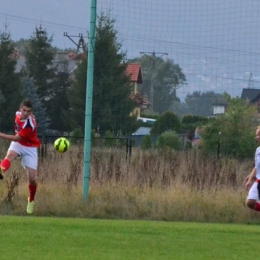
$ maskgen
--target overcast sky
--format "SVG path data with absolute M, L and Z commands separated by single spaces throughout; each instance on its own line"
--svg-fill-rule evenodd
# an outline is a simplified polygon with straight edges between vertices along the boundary
M 88 0 L 23 0 L 25 1 L 17 0 L 0 0 L 1 5 L 0 14 L 0 28 L 3 32 L 6 23 L 8 26 L 8 32 L 10 32 L 12 40 L 18 40 L 22 38 L 28 39 L 32 34 L 36 26 L 42 25 L 43 28 L 47 30 L 50 37 L 53 33 L 53 45 L 61 48 L 72 47 L 76 47 L 68 38 L 63 36 L 63 33 L 66 32 L 70 35 L 78 36 L 82 32 L 86 37 L 86 32 L 89 26 L 90 5 Z
M 187 76 L 188 85 L 179 90 L 177 94 L 183 96 L 196 90 L 201 91 L 207 91 L 211 90 L 219 92 L 227 91 L 232 95 L 240 95 L 243 87 L 247 87 L 250 73 L 254 76 L 254 86 L 260 88 L 259 52 L 260 40 L 259 28 L 260 24 L 260 0 L 254 0 L 130 0 L 97 0 L 97 14 L 110 11 L 112 16 L 116 21 L 116 27 L 123 49 L 128 53 L 128 58 L 139 57 L 141 52 L 155 52 L 157 56 L 172 59 L 182 67 Z M 0 0 L 1 5 L 0 14 L 0 28 L 2 32 L 7 24 L 12 40 L 18 40 L 22 38 L 28 39 L 32 34 L 36 26 L 42 25 L 49 35 L 53 35 L 53 45 L 61 48 L 76 47 L 68 38 L 63 36 L 64 31 L 73 36 L 77 36 L 81 33 L 86 36 L 89 26 L 90 4 L 91 0 Z

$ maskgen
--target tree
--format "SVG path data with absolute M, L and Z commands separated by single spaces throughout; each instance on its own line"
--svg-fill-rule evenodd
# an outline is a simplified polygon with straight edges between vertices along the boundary
M 17 110 L 22 100 L 22 84 L 19 79 L 19 76 L 15 72 L 16 60 L 13 54 L 15 49 L 13 44 L 10 38 L 10 35 L 4 32 L 0 36 L 0 109 L 1 113 L 0 122 L 1 131 L 13 131 L 13 122 L 15 114 L 14 114 Z
M 208 123 L 209 121 L 209 119 L 207 117 L 197 116 L 190 114 L 186 114 L 188 115 L 183 116 L 181 120 L 182 131 L 186 133 L 187 134 L 189 139 L 192 139 L 193 135 L 194 137 L 195 130 L 197 127 L 201 127 Z
M 214 99 L 219 98 L 223 98 L 223 94 L 219 94 L 212 91 L 205 92 L 195 91 L 191 94 L 188 94 L 185 99 L 185 103 L 187 108 L 187 113 L 190 114 L 204 116 L 208 116 L 213 114 L 213 108 L 212 104 Z
M 53 78 L 52 88 L 50 92 L 50 99 L 45 102 L 47 110 L 49 115 L 51 115 L 50 122 L 50 128 L 58 130 L 62 132 L 66 130 L 70 130 L 69 123 L 67 119 L 67 115 L 70 107 L 69 102 L 68 93 L 72 83 L 70 77 L 68 66 L 69 66 L 68 61 L 62 61 L 58 64 L 54 80 Z
M 164 113 L 163 113 L 154 123 L 150 132 L 152 134 L 161 134 L 166 131 L 174 131 L 177 133 L 179 133 L 181 129 L 181 124 L 180 120 L 177 115 L 169 111 L 168 111 Z
M 125 57 L 125 53 L 121 51 L 122 44 L 118 42 L 117 36 L 117 32 L 114 28 L 115 20 L 111 19 L 109 14 L 105 15 L 102 13 L 98 20 L 96 31 L 95 46 L 94 77 L 93 102 L 92 125 L 94 129 L 99 129 L 103 135 L 107 129 L 116 134 L 121 131 L 124 133 L 130 133 L 134 131 L 137 123 L 135 117 L 130 117 L 130 115 L 136 105 L 134 101 L 130 99 L 131 90 L 132 90 L 130 79 L 126 74 L 126 64 L 122 63 Z M 86 96 L 86 61 L 82 61 L 79 65 L 78 69 L 75 75 L 75 81 L 70 92 L 71 117 L 73 126 L 76 124 L 82 128 L 84 127 L 85 96 Z
M 156 57 L 154 53 L 151 55 L 143 55 L 140 60 L 142 68 L 143 76 L 143 84 L 140 88 L 140 92 L 149 96 L 150 102 L 152 102 L 153 108 L 153 112 L 156 112 L 160 114 L 170 109 L 174 101 L 179 101 L 176 94 L 176 90 L 185 84 L 186 84 L 186 77 L 179 65 L 174 63 L 173 60 L 169 59 L 165 60 L 161 57 Z
M 173 101 L 179 101 L 176 94 L 177 89 L 178 89 L 185 84 L 186 84 L 186 77 L 182 70 L 178 64 L 174 64 L 173 60 L 167 59 L 165 62 L 161 63 L 158 69 L 157 76 L 155 83 L 154 107 L 155 111 L 161 113 L 168 110 L 171 106 Z
M 39 97 L 38 93 L 37 95 L 37 90 L 35 86 L 33 85 L 33 81 L 29 79 L 28 78 L 25 82 L 24 87 L 24 95 L 25 99 L 28 99 L 32 101 L 34 107 L 33 112 L 36 118 L 38 126 L 38 134 L 44 134 L 47 129 L 48 129 L 50 120 L 49 119 L 46 115 L 46 109 L 44 108 L 40 98 Z
M 75 78 L 70 89 L 68 90 L 69 92 L 68 101 L 69 99 L 69 108 L 70 108 L 67 114 L 68 123 L 69 123 L 71 129 L 75 129 L 78 128 L 82 131 L 84 130 L 85 122 L 85 112 L 86 90 L 86 76 L 87 60 L 83 60 L 78 63 L 78 64 L 77 68 L 74 74 L 74 78 Z
M 53 37 L 49 37 L 46 31 L 41 26 L 36 28 L 34 34 L 29 40 L 25 55 L 26 59 L 26 71 L 29 78 L 33 80 L 33 84 L 36 88 L 38 96 L 41 100 L 43 106 L 46 110 L 47 117 L 50 119 L 50 127 L 56 130 L 63 131 L 68 130 L 68 120 L 66 120 L 67 112 L 69 110 L 68 91 L 70 84 L 68 66 L 68 62 L 60 62 L 54 66 L 53 59 L 54 61 L 55 49 L 51 45 Z
M 16 47 L 18 51 L 19 49 L 19 55 L 25 55 L 26 51 L 26 50 L 28 47 L 29 43 L 29 39 L 25 39 L 21 38 L 21 39 L 15 42 L 14 43 L 15 49 Z
M 180 117 L 181 117 L 187 114 L 188 113 L 186 104 L 183 102 L 182 102 L 176 98 L 176 100 L 173 100 L 171 106 L 170 105 L 170 110 L 174 112 L 173 113 L 179 116 Z
M 227 110 L 225 114 L 215 118 L 215 120 L 211 121 L 203 127 L 200 132 L 202 140 L 201 145 L 202 149 L 209 153 L 217 153 L 218 146 L 220 147 L 220 151 L 221 155 L 239 158 L 250 158 L 254 154 L 255 146 L 255 131 L 257 123 L 253 120 L 256 116 L 257 112 L 255 107 L 251 105 L 248 101 L 245 101 L 238 97 L 232 98 L 228 94 L 224 94 L 225 98 L 229 105 Z
M 177 150 L 181 150 L 182 146 L 181 140 L 179 136 L 177 135 L 175 131 L 173 131 L 169 130 L 162 133 L 158 138 L 156 142 L 156 148 L 169 148 L 179 151 Z
M 25 52 L 26 64 L 26 72 L 31 80 L 32 79 L 34 84 L 37 88 L 37 93 L 42 100 L 44 105 L 50 98 L 52 90 L 52 84 L 54 76 L 55 69 L 53 67 L 52 62 L 54 58 L 55 53 L 53 48 L 51 45 L 53 39 L 52 35 L 49 39 L 47 32 L 41 27 L 36 27 L 35 31 L 30 39 Z

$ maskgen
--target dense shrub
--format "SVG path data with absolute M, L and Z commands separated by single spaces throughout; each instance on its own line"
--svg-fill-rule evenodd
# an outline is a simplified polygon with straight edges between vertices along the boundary
M 181 121 L 181 125 L 183 132 L 189 133 L 189 134 L 193 136 L 196 128 L 202 126 L 206 124 L 209 120 L 207 117 L 199 116 L 188 114 L 186 115 L 184 115 Z
M 179 117 L 173 113 L 169 111 L 163 114 L 155 121 L 150 132 L 152 134 L 161 134 L 166 131 L 174 131 L 178 133 L 180 132 L 181 128 L 181 123 Z
M 158 138 L 156 142 L 156 147 L 159 148 L 170 148 L 176 150 L 181 150 L 182 146 L 180 137 L 175 133 L 177 132 L 171 131 L 167 131 L 163 133 L 158 137 Z
M 239 98 L 228 98 L 229 106 L 225 114 L 219 116 L 212 120 L 206 125 L 202 127 L 200 132 L 202 140 L 200 147 L 208 153 L 215 153 L 219 148 L 219 153 L 223 156 L 228 156 L 238 158 L 252 158 L 257 145 L 254 136 L 255 136 L 256 124 L 254 120 L 256 113 L 256 108 L 251 105 L 250 103 Z
M 73 130 L 70 134 L 70 142 L 73 144 L 83 143 L 84 139 L 83 140 L 84 135 L 81 129 L 79 128 L 77 128 Z
M 113 133 L 109 130 L 108 130 L 105 132 L 104 139 L 105 137 L 104 142 L 104 146 L 109 147 L 113 147 L 115 144 L 115 137 Z
M 147 135 L 143 137 L 141 144 L 141 149 L 146 150 L 152 148 L 152 143 L 151 136 L 149 135 Z

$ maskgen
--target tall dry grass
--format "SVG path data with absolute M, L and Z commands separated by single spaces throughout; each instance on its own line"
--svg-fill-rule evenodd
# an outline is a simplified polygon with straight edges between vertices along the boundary
M 141 219 L 175 221 L 221 222 L 238 223 L 245 223 L 258 221 L 258 214 L 247 209 L 244 204 L 247 194 L 244 187 L 245 176 L 252 170 L 252 161 L 241 161 L 225 158 L 217 159 L 204 154 L 195 149 L 185 152 L 177 152 L 170 150 L 158 150 L 142 151 L 136 148 L 132 151 L 132 156 L 126 160 L 125 149 L 99 148 L 93 148 L 91 156 L 91 171 L 88 202 L 82 203 L 82 179 L 84 162 L 82 146 L 74 146 L 67 152 L 63 154 L 56 153 L 50 145 L 46 157 L 39 159 L 38 179 L 39 185 L 36 197 L 36 205 L 35 214 L 43 216 L 57 216 L 103 218 L 126 219 Z M 0 214 L 25 214 L 26 202 L 28 192 L 25 172 L 20 165 L 20 161 L 16 160 L 12 165 L 11 169 L 6 175 L 4 181 L 0 183 L 0 193 L 2 200 L 0 207 Z M 4 144 L 0 150 L 0 156 L 4 157 L 6 150 Z

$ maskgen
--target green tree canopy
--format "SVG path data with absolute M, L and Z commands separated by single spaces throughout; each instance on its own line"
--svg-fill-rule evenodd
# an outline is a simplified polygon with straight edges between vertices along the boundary
M 187 113 L 190 114 L 201 116 L 209 116 L 213 114 L 213 101 L 216 99 L 223 98 L 223 94 L 219 94 L 212 91 L 202 92 L 198 91 L 194 91 L 192 94 L 188 94 L 185 99 L 186 109 L 187 109 Z
M 158 148 L 169 148 L 179 151 L 177 150 L 181 150 L 182 146 L 181 140 L 179 136 L 178 135 L 175 131 L 168 130 L 164 132 L 163 132 L 158 138 L 155 145 L 157 149 Z
M 52 83 L 51 98 L 45 102 L 48 112 L 50 116 L 50 128 L 58 130 L 62 132 L 69 130 L 71 130 L 69 126 L 69 121 L 67 120 L 68 112 L 70 108 L 69 99 L 68 94 L 69 96 L 69 90 L 71 86 L 72 82 L 70 78 L 69 69 L 69 64 L 67 60 L 63 61 L 60 61 L 57 67 L 56 73 Z
M 74 74 L 74 80 L 70 89 L 68 90 L 69 92 L 68 101 L 69 99 L 69 109 L 67 115 L 67 119 L 70 125 L 71 130 L 72 129 L 76 129 L 77 128 L 82 130 L 83 131 L 84 130 L 85 114 L 86 91 L 86 75 L 87 61 L 83 60 L 77 64 L 77 69 Z
M 19 78 L 18 74 L 15 73 L 16 60 L 13 56 L 14 50 L 14 45 L 10 38 L 10 34 L 3 32 L 0 36 L 0 112 L 1 110 L 0 119 L 0 125 L 1 131 L 13 131 L 13 124 L 15 113 L 19 108 L 19 106 L 22 100 L 22 84 Z
M 151 130 L 150 133 L 153 134 L 161 134 L 166 131 L 175 131 L 176 133 L 180 133 L 181 127 L 181 123 L 179 117 L 173 113 L 169 111 L 168 111 L 159 116 L 158 118 L 153 125 Z
M 257 124 L 255 120 L 257 112 L 255 107 L 251 105 L 248 101 L 245 101 L 238 97 L 232 99 L 229 95 L 225 94 L 225 97 L 229 105 L 227 110 L 225 114 L 217 117 L 216 116 L 215 120 L 211 121 L 203 127 L 200 132 L 202 140 L 201 144 L 201 148 L 206 151 L 216 154 L 218 145 L 220 145 L 220 151 L 221 155 L 240 158 L 252 158 L 252 156 L 256 147 L 255 136 L 255 132 Z
M 29 79 L 28 78 L 25 82 L 24 87 L 24 98 L 32 101 L 34 109 L 33 108 L 33 113 L 35 116 L 37 121 L 38 129 L 38 134 L 44 134 L 47 129 L 48 129 L 50 120 L 49 119 L 46 115 L 46 109 L 44 108 L 40 98 L 38 96 L 36 87 L 33 85 L 33 81 Z
M 34 80 L 34 84 L 37 88 L 37 93 L 41 98 L 45 106 L 45 102 L 51 98 L 52 86 L 54 75 L 55 70 L 52 62 L 54 58 L 55 53 L 53 47 L 51 46 L 52 40 L 52 35 L 49 39 L 47 32 L 40 26 L 39 29 L 37 26 L 33 34 L 29 40 L 25 53 L 26 63 L 26 72 L 28 75 L 28 77 Z
M 183 116 L 181 120 L 182 131 L 188 134 L 191 139 L 194 135 L 195 130 L 197 127 L 201 127 L 208 123 L 209 121 L 209 119 L 207 117 L 197 116 L 189 114 Z
M 111 19 L 109 14 L 107 15 L 102 14 L 98 19 L 96 31 L 95 46 L 94 77 L 93 100 L 93 104 L 92 125 L 95 130 L 99 129 L 100 133 L 105 133 L 105 131 L 109 130 L 114 133 L 121 131 L 124 133 L 129 133 L 133 132 L 136 124 L 136 118 L 130 116 L 131 113 L 136 105 L 134 101 L 129 98 L 132 90 L 130 79 L 126 74 L 126 68 L 127 64 L 122 63 L 125 57 L 125 53 L 121 51 L 122 44 L 118 42 L 117 36 L 117 32 L 114 28 L 115 20 Z M 71 116 L 71 120 L 72 124 L 76 124 L 83 129 L 84 125 L 85 98 L 86 94 L 86 61 L 82 61 L 79 65 L 78 70 L 75 75 L 75 81 L 70 92 Z
M 26 50 L 28 47 L 29 43 L 29 39 L 27 39 L 21 38 L 21 39 L 15 42 L 14 43 L 15 49 L 16 47 L 18 51 L 19 49 L 19 55 L 25 55 L 26 51 Z
M 186 84 L 186 77 L 181 68 L 178 64 L 175 64 L 173 60 L 169 59 L 164 60 L 162 57 L 157 57 L 154 53 L 150 55 L 142 55 L 140 61 L 142 68 L 143 84 L 139 88 L 140 93 L 148 95 L 151 103 L 152 101 L 153 112 L 161 114 L 166 111 L 170 110 L 172 105 L 174 101 L 179 100 L 176 95 L 176 90 L 185 84 Z

